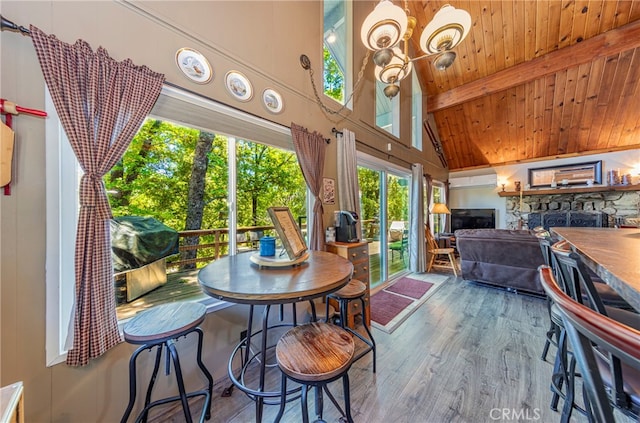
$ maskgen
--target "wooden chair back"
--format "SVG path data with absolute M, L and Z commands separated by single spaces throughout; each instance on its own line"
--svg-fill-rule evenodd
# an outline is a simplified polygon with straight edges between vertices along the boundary
M 425 228 L 425 236 L 427 243 L 427 250 L 429 251 L 434 250 L 439 248 L 439 247 L 430 229 L 428 228 L 429 227 Z

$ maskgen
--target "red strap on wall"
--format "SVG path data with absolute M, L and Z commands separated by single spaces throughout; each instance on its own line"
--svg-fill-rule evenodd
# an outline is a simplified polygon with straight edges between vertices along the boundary
M 22 107 L 17 105 L 16 104 L 5 99 L 0 99 L 0 114 L 5 115 L 5 124 L 10 128 L 12 128 L 12 119 L 13 115 L 17 115 L 21 113 L 41 117 L 46 117 L 47 113 L 44 111 Z M 8 184 L 3 187 L 4 189 L 4 195 L 10 195 L 11 191 L 10 184 Z

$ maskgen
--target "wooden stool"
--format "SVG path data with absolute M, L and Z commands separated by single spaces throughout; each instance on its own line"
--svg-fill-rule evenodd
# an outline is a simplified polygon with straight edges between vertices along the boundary
M 205 306 L 199 303 L 191 302 L 179 302 L 166 304 L 150 308 L 139 313 L 124 326 L 124 337 L 127 342 L 134 344 L 142 344 L 133 354 L 129 362 L 130 384 L 130 400 L 121 422 L 124 423 L 128 420 L 136 399 L 136 360 L 139 354 L 144 350 L 157 347 L 154 369 L 149 384 L 146 395 L 144 408 L 138 416 L 135 421 L 146 421 L 150 409 L 155 406 L 175 401 L 181 401 L 186 421 L 191 423 L 192 419 L 188 403 L 188 398 L 201 395 L 205 397 L 202 415 L 200 421 L 209 420 L 211 413 L 211 401 L 213 385 L 213 378 L 201 360 L 203 333 L 198 325 L 204 321 L 206 310 Z M 198 333 L 197 363 L 202 372 L 208 380 L 208 388 L 202 390 L 186 393 L 177 350 L 174 344 L 181 337 L 187 335 L 192 332 Z M 162 351 L 166 346 L 166 374 L 169 374 L 171 361 L 173 361 L 179 391 L 179 395 L 158 400 L 151 402 L 151 395 L 158 371 Z
M 345 329 L 360 339 L 369 347 L 361 352 L 355 357 L 354 361 L 356 361 L 371 351 L 373 354 L 373 372 L 376 373 L 376 348 L 375 341 L 368 325 L 365 314 L 365 299 L 367 287 L 364 283 L 353 278 L 348 284 L 339 290 L 328 295 L 327 297 L 336 300 L 339 304 L 340 326 Z M 348 314 L 351 301 L 355 301 L 359 300 L 362 307 L 362 311 L 363 315 L 362 322 L 369 338 L 367 339 L 360 333 L 346 324 L 349 318 Z M 327 299 L 327 308 L 330 302 Z
M 309 423 L 307 399 L 308 386 L 315 386 L 317 419 L 321 421 L 323 404 L 322 395 L 323 389 L 343 416 L 351 423 L 353 422 L 350 409 L 350 397 L 348 371 L 353 361 L 355 346 L 353 338 L 347 331 L 333 324 L 320 322 L 313 322 L 292 328 L 281 337 L 276 346 L 276 357 L 278 365 L 282 372 L 280 409 L 274 421 L 279 422 L 284 412 L 286 402 L 287 378 L 302 384 L 301 395 L 302 417 L 304 423 Z M 345 411 L 342 410 L 334 397 L 327 388 L 327 384 L 342 377 L 345 405 Z

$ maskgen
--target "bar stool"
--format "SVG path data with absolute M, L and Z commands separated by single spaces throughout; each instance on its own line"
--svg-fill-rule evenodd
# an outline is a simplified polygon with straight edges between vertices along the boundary
M 362 340 L 369 347 L 362 351 L 355 357 L 354 362 L 361 358 L 369 352 L 373 352 L 373 372 L 376 373 L 376 348 L 375 341 L 368 325 L 364 314 L 366 309 L 365 299 L 367 287 L 364 283 L 353 278 L 348 284 L 339 290 L 328 295 L 327 304 L 326 308 L 329 307 L 329 298 L 336 300 L 339 305 L 340 326 Z M 365 338 L 361 333 L 345 324 L 348 320 L 349 308 L 351 301 L 359 300 L 362 307 L 363 318 L 362 323 L 369 339 Z M 325 312 L 328 316 L 328 311 Z
M 147 420 L 149 410 L 153 407 L 175 401 L 181 401 L 186 422 L 193 422 L 187 398 L 204 395 L 205 399 L 200 421 L 209 420 L 211 413 L 211 403 L 213 384 L 213 378 L 201 360 L 203 333 L 198 325 L 204 321 L 206 310 L 205 306 L 199 303 L 189 302 L 176 302 L 153 307 L 139 313 L 124 326 L 124 337 L 127 342 L 140 345 L 131 356 L 129 364 L 129 383 L 130 397 L 128 406 L 122 418 L 121 423 L 127 422 L 136 400 L 136 360 L 140 353 L 145 350 L 157 349 L 154 368 L 147 390 L 144 408 L 135 420 L 137 422 Z M 177 350 L 174 343 L 180 338 L 187 335 L 195 331 L 198 335 L 197 358 L 197 364 L 208 381 L 208 388 L 188 393 L 186 392 Z M 179 395 L 157 400 L 151 402 L 151 394 L 158 372 L 162 351 L 166 347 L 166 375 L 170 372 L 171 360 L 173 363 L 178 387 Z
M 279 422 L 284 412 L 287 392 L 287 378 L 302 385 L 300 397 L 301 401 L 303 423 L 309 423 L 307 399 L 307 392 L 311 386 L 315 387 L 316 409 L 317 421 L 322 421 L 323 403 L 323 390 L 341 414 L 348 422 L 353 423 L 350 408 L 350 393 L 348 372 L 353 361 L 355 346 L 353 338 L 346 330 L 330 323 L 318 322 L 312 322 L 292 328 L 283 335 L 276 345 L 276 359 L 279 367 L 282 372 L 280 408 L 274 422 Z M 345 411 L 340 407 L 335 398 L 327 388 L 327 384 L 342 377 L 345 406 Z

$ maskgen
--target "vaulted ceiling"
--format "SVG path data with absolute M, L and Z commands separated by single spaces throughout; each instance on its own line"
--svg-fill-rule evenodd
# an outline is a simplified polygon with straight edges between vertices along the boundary
M 444 71 L 436 70 L 430 57 L 414 64 L 427 95 L 428 112 L 433 113 L 442 148 L 450 170 L 455 170 L 626 149 L 640 148 L 640 1 L 592 0 L 555 0 L 547 1 L 423 0 L 408 2 L 408 9 L 419 20 L 412 39 L 416 52 L 421 31 L 444 3 L 467 10 L 471 15 L 473 24 L 470 34 L 455 50 L 457 57 L 453 65 Z

